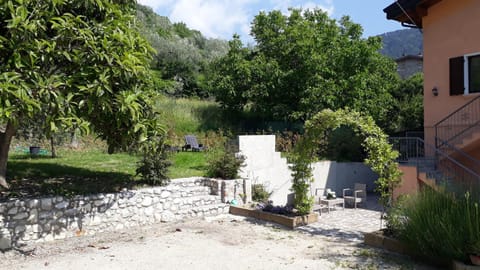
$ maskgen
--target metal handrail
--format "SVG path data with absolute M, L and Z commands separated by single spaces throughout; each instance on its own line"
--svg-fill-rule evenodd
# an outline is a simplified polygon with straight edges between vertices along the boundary
M 471 130 L 480 124 L 480 101 L 480 96 L 478 96 L 457 109 L 441 120 L 434 125 L 435 129 L 435 145 L 439 148 L 443 146 L 438 142 L 442 141 L 446 142 L 450 142 L 458 138 L 463 135 L 468 134 L 467 132 Z M 464 123 L 465 127 L 462 127 L 462 123 Z
M 476 166 L 480 168 L 480 160 L 477 159 L 468 154 L 464 151 L 452 145 L 447 142 L 443 141 L 441 141 L 441 144 L 446 147 L 449 156 L 453 155 L 455 153 L 460 155 L 471 162 Z M 456 159 L 451 158 L 454 160 Z M 444 149 L 446 148 L 441 148 Z
M 479 99 L 480 99 L 480 96 L 477 96 L 477 97 L 473 99 L 468 102 L 451 113 L 445 117 L 441 120 L 437 122 L 434 126 L 436 127 L 444 122 L 450 118 L 454 115 L 468 106 L 472 103 Z
M 458 133 L 457 133 L 446 141 L 441 139 L 441 138 L 436 137 L 437 147 L 441 148 L 442 146 L 447 144 L 448 143 L 460 138 L 463 138 L 471 134 L 472 133 L 467 133 L 467 132 L 476 127 L 480 126 L 480 120 L 478 121 L 464 129 Z M 464 135 L 466 136 L 461 136 Z M 439 142 L 440 140 L 440 144 Z

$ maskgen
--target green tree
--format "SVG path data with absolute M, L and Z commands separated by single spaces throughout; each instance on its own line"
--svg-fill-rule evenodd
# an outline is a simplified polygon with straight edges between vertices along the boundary
M 423 73 L 418 73 L 408 78 L 400 81 L 397 87 L 393 89 L 392 96 L 394 97 L 395 101 L 393 109 L 391 113 L 391 119 L 397 119 L 391 122 L 393 124 L 389 129 L 395 132 L 411 130 L 418 130 L 423 131 L 424 114 L 423 99 Z
M 229 52 L 224 57 L 213 63 L 211 77 L 209 80 L 211 85 L 212 90 L 222 107 L 238 111 L 243 109 L 247 102 L 249 90 L 252 84 L 251 63 L 247 58 L 251 52 L 248 49 L 244 48 L 239 36 L 234 34 L 233 39 L 229 43 Z
M 363 39 L 361 26 L 352 22 L 347 16 L 337 21 L 332 19 L 320 9 L 303 11 L 298 9 L 291 9 L 289 15 L 284 15 L 280 11 L 262 12 L 256 16 L 252 24 L 251 32 L 258 45 L 253 49 L 233 59 L 231 55 L 243 51 L 238 46 L 230 48 L 231 52 L 217 64 L 217 72 L 228 80 L 228 88 L 223 80 L 212 80 L 212 88 L 216 90 L 216 99 L 227 107 L 244 106 L 267 117 L 279 120 L 305 120 L 325 108 L 336 109 L 348 107 L 355 110 L 368 112 L 382 125 L 387 122 L 387 114 L 393 103 L 390 92 L 397 79 L 394 62 L 378 53 L 381 46 L 381 39 L 374 37 Z M 238 74 L 239 68 L 231 68 L 234 65 L 241 67 L 241 72 L 249 76 L 248 81 Z
M 20 122 L 42 113 L 45 117 L 45 126 L 53 132 L 61 126 L 78 128 L 85 131 L 93 130 L 108 143 L 108 150 L 111 154 L 115 149 L 127 147 L 155 133 L 158 127 L 150 105 L 150 93 L 145 90 L 150 83 L 150 72 L 147 64 L 151 61 L 151 48 L 136 30 L 134 22 L 135 0 L 56 0 L 48 1 L 26 0 L 7 0 L 0 3 L 0 127 L 0 184 L 7 187 L 6 172 L 9 144 Z

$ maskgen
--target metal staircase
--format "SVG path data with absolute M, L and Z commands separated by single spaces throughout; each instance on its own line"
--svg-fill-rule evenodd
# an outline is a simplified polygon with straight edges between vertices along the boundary
M 425 183 L 432 186 L 444 186 L 448 188 L 458 188 L 459 186 L 470 187 L 480 182 L 480 175 L 451 157 L 450 155 L 432 146 L 425 143 L 422 139 L 414 137 L 392 137 L 389 142 L 393 145 L 393 149 L 399 151 L 398 163 L 403 164 L 417 166 L 417 178 L 421 179 Z M 456 151 L 454 148 L 450 151 Z M 425 153 L 431 153 L 428 155 Z
M 417 167 L 417 178 L 423 180 L 424 183 L 434 186 L 442 185 L 448 188 L 470 188 L 480 186 L 480 174 L 470 168 L 480 168 L 480 161 L 467 154 L 463 149 L 480 138 L 480 95 L 450 114 L 435 125 L 435 146 L 428 145 L 422 139 L 414 137 L 390 138 L 393 148 L 401 154 L 398 159 L 399 163 L 413 165 Z

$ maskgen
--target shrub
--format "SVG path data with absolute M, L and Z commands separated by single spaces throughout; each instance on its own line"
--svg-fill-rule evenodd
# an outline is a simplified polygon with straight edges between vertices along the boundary
M 277 132 L 275 133 L 276 139 L 276 150 L 280 152 L 292 152 L 293 148 L 301 136 L 296 132 L 285 130 L 282 132 Z
M 224 179 L 234 179 L 238 178 L 238 173 L 240 169 L 243 165 L 245 157 L 240 155 L 235 154 L 233 147 L 229 147 L 225 139 L 223 143 L 220 142 L 212 149 L 210 151 L 207 162 L 207 176 L 210 177 Z
M 431 257 L 449 260 L 453 259 L 466 261 L 468 254 L 472 253 L 472 249 L 480 242 L 480 218 L 478 206 L 478 199 L 474 199 L 467 193 L 461 196 L 443 191 L 437 191 L 425 189 L 406 203 L 403 212 L 405 222 L 397 228 L 400 238 L 406 242 L 413 250 L 421 254 Z
M 264 202 L 264 203 L 268 202 L 269 197 L 271 196 L 272 192 L 267 191 L 267 189 L 264 184 L 252 184 L 252 200 L 258 202 Z
M 138 167 L 136 170 L 136 176 L 140 175 L 143 181 L 148 184 L 166 186 L 170 181 L 167 175 L 168 169 L 171 165 L 171 161 L 169 161 L 167 148 L 164 143 L 163 138 L 157 138 L 152 140 L 145 143 L 140 149 L 143 155 L 142 159 L 138 163 Z

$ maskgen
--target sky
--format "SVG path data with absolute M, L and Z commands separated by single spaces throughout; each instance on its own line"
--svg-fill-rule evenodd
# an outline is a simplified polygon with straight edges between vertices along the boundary
M 282 0 L 169 0 L 137 0 L 141 4 L 149 6 L 160 15 L 169 17 L 172 22 L 185 22 L 189 28 L 199 30 L 204 35 L 210 38 L 218 38 L 230 40 L 235 33 L 239 34 L 244 42 L 251 44 L 253 40 L 249 34 L 250 30 L 250 24 L 254 16 L 263 11 L 280 10 L 286 14 L 289 7 L 294 7 L 306 9 L 311 8 L 320 8 L 327 12 L 331 18 L 338 19 L 345 15 L 350 16 L 353 21 L 362 25 L 364 32 L 364 37 L 376 35 L 391 31 L 402 29 L 400 23 L 387 20 L 383 9 L 395 1 L 393 0 Z

